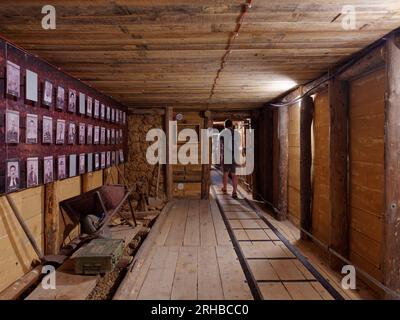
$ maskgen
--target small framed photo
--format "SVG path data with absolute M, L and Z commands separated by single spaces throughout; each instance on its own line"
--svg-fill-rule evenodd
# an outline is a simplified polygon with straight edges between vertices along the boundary
M 105 109 L 105 105 L 103 104 L 101 104 L 100 118 L 103 120 L 105 119 L 105 111 L 106 113 Z
M 17 97 L 20 97 L 20 66 L 11 62 L 12 61 L 7 61 L 7 68 L 6 66 L 7 74 L 7 94 Z
M 100 140 L 100 128 L 99 126 L 95 126 L 94 129 L 94 135 L 93 144 L 99 144 Z
M 87 99 L 86 115 L 89 117 L 92 117 L 93 111 L 93 102 L 92 98 L 88 96 Z
M 60 155 L 59 157 L 58 155 L 57 165 L 58 169 L 57 172 L 57 176 L 58 180 L 61 180 L 67 178 L 66 167 L 66 156 L 64 155 Z
M 65 104 L 65 91 L 64 87 L 60 86 L 58 86 L 57 89 L 56 109 L 60 110 L 64 110 Z
M 100 144 L 103 144 L 104 145 L 106 140 L 105 135 L 106 137 L 106 129 L 103 127 L 101 127 L 100 138 Z
M 123 130 L 121 129 L 119 129 L 119 143 L 123 143 Z
M 80 123 L 79 126 L 79 144 L 85 144 L 85 133 L 86 135 L 85 129 L 86 125 L 84 123 Z
M 126 124 L 126 113 L 124 110 L 123 115 L 123 124 Z
M 100 155 L 99 153 L 95 153 L 94 158 L 94 169 L 97 170 L 100 168 Z
M 53 156 L 46 156 L 48 157 L 44 157 L 44 181 L 43 179 L 44 184 L 50 183 L 54 181 L 53 168 Z
M 27 163 L 26 161 L 27 169 L 27 186 L 28 188 L 38 186 L 39 184 L 39 178 L 38 180 L 39 172 L 39 161 L 37 157 L 32 157 L 34 158 L 27 158 Z
M 111 144 L 111 130 L 109 129 L 107 129 L 107 144 Z
M 115 151 L 112 151 L 111 154 L 111 161 L 112 165 L 115 165 L 116 161 L 116 155 Z
M 77 99 L 77 95 L 76 90 L 70 89 L 69 88 L 68 101 L 68 111 L 73 113 L 76 112 Z
M 84 115 L 86 112 L 86 98 L 85 94 L 80 92 L 79 95 L 79 113 Z
M 106 165 L 106 154 L 105 152 L 101 152 L 101 168 L 104 169 Z
M 76 130 L 76 124 L 71 122 L 69 123 L 68 132 L 68 144 L 75 144 Z
M 20 189 L 20 164 L 18 159 L 9 159 L 11 160 L 6 160 L 6 192 L 12 192 L 17 190 Z
M 57 119 L 56 134 L 56 144 L 64 144 L 65 140 L 65 120 L 59 119 Z
M 113 107 L 111 110 L 111 122 L 115 122 L 115 110 Z
M 124 161 L 124 154 L 122 149 L 120 149 L 119 152 L 119 158 L 121 163 L 125 162 Z
M 115 128 L 111 129 L 111 144 L 115 144 L 115 129 L 113 129 Z
M 43 116 L 43 126 L 42 131 L 43 129 L 42 136 L 42 143 L 47 144 L 51 144 L 53 141 L 53 120 L 51 117 Z
M 86 158 L 85 160 L 85 155 L 84 153 L 79 155 L 79 174 L 84 174 L 85 172 L 85 164 Z
M 119 109 L 116 109 L 115 122 L 118 123 L 119 123 Z
M 109 151 L 107 151 L 106 158 L 106 166 L 109 167 L 111 166 L 111 152 Z
M 27 114 L 26 117 L 26 143 L 29 144 L 34 144 L 38 143 L 38 116 L 35 114 Z
M 29 70 L 26 70 L 26 99 L 32 101 L 37 102 L 38 100 L 38 74 Z
M 43 99 L 42 103 L 50 108 L 53 102 L 53 85 L 51 81 L 45 80 L 43 86 L 43 95 L 42 99 Z
M 87 163 L 86 161 L 87 167 L 87 172 L 89 173 L 93 171 L 93 153 L 88 153 L 87 156 Z
M 72 154 L 70 155 L 69 156 L 69 177 L 73 177 L 77 175 L 76 170 L 77 160 L 77 156 L 76 154 Z
M 88 144 L 92 144 L 93 142 L 93 125 L 89 124 L 87 126 L 87 134 L 86 143 Z
M 118 151 L 115 151 L 115 164 L 118 165 L 119 163 L 119 156 Z
M 106 111 L 106 120 L 109 121 L 110 121 L 111 117 L 111 110 L 109 106 L 107 106 Z
M 98 109 L 100 109 L 99 102 L 98 100 L 95 100 L 94 107 L 94 118 L 99 118 L 99 114 L 100 110 Z
M 20 120 L 19 111 L 7 110 L 6 113 L 6 137 L 5 142 L 8 143 L 19 143 L 19 136 L 20 132 L 19 128 L 20 126 L 19 124 Z

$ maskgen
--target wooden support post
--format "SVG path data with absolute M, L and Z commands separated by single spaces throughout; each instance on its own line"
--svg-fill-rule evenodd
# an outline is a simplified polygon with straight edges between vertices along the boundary
M 312 202 L 312 183 L 311 178 L 312 156 L 312 150 L 311 135 L 314 107 L 314 100 L 309 96 L 307 96 L 302 99 L 300 107 L 300 224 L 303 229 L 311 233 L 312 223 L 312 212 L 311 208 Z M 310 238 L 303 232 L 301 232 L 301 238 L 306 239 Z
M 348 105 L 348 86 L 347 82 L 336 79 L 331 79 L 329 85 L 330 117 L 330 150 L 329 157 L 330 179 L 331 222 L 330 229 L 330 244 L 331 248 L 343 256 L 347 258 L 349 254 L 349 227 L 348 200 Z M 337 270 L 341 268 L 343 264 L 340 260 L 333 255 L 330 255 L 330 265 L 333 269 Z
M 400 48 L 400 36 L 391 35 L 387 43 L 386 86 L 385 117 L 385 204 L 384 227 L 384 255 L 383 260 L 384 284 L 394 291 L 400 293 L 400 193 L 400 163 L 399 159 L 400 149 Z M 387 295 L 386 299 L 393 299 L 393 297 Z
M 59 207 L 57 195 L 57 182 L 53 182 L 45 185 L 45 201 L 44 224 L 44 230 L 45 246 L 44 251 L 45 255 L 54 255 L 58 253 L 58 241 L 59 219 Z
M 279 175 L 279 187 L 278 208 L 279 212 L 277 216 L 277 219 L 282 221 L 287 219 L 288 209 L 288 159 L 289 153 L 288 134 L 289 118 L 288 111 L 288 107 L 280 107 L 279 110 Z
M 166 196 L 168 201 L 172 200 L 173 188 L 173 169 L 171 164 L 170 163 L 169 149 L 170 145 L 170 138 L 171 134 L 169 128 L 169 122 L 173 120 L 173 108 L 171 107 L 166 107 L 165 112 L 165 122 L 166 142 L 167 146 L 166 155 L 167 164 L 166 165 Z
M 260 191 L 259 184 L 259 176 L 260 172 L 259 168 L 260 152 L 260 148 L 261 146 L 259 140 L 260 142 L 259 135 L 259 119 L 260 111 L 258 110 L 254 110 L 251 115 L 251 119 L 252 127 L 254 130 L 254 168 L 252 176 L 252 193 L 253 199 L 260 200 L 259 195 Z
M 206 200 L 210 199 L 209 198 L 211 179 L 210 175 L 211 169 L 211 143 L 209 138 L 208 140 L 209 144 L 208 161 L 209 159 L 208 164 L 202 164 L 202 171 L 201 192 L 201 199 Z M 213 124 L 211 112 L 206 110 L 204 120 L 204 129 L 212 128 Z

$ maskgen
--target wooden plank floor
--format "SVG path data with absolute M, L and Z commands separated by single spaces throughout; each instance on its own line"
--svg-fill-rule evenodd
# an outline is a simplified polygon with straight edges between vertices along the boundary
M 189 299 L 193 300 L 200 299 L 220 300 L 225 299 L 253 299 L 252 295 L 246 282 L 244 273 L 238 260 L 215 200 L 185 200 L 176 200 L 167 213 L 167 217 L 162 225 L 146 260 L 141 267 L 138 278 L 131 292 L 125 299 L 171 299 L 182 300 Z

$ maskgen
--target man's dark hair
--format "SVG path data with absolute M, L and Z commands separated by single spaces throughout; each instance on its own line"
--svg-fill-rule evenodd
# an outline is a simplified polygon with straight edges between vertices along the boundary
M 232 128 L 233 126 L 232 120 L 228 119 L 226 121 L 225 119 L 224 126 L 226 128 Z

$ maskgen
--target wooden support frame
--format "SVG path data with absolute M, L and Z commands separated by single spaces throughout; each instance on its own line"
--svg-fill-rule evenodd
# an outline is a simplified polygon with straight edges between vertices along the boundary
M 279 186 L 278 207 L 279 213 L 278 211 L 277 218 L 279 220 L 286 220 L 288 215 L 288 170 L 289 148 L 288 136 L 289 118 L 288 107 L 280 107 L 278 113 L 279 111 L 279 124 L 278 128 L 279 132 L 278 134 L 279 138 L 279 180 L 278 184 Z
M 329 186 L 331 203 L 332 203 L 330 214 L 331 218 L 330 233 L 330 247 L 335 251 L 347 258 L 349 255 L 349 230 L 350 218 L 348 212 L 348 103 L 348 83 L 335 78 L 329 81 L 330 119 L 330 138 L 329 157 L 330 179 Z M 342 267 L 343 263 L 338 258 L 331 254 L 329 258 L 331 268 L 337 270 Z
M 170 147 L 171 133 L 169 129 L 169 124 L 173 119 L 173 108 L 171 107 L 166 107 L 165 110 L 165 122 L 166 142 L 167 146 L 166 159 L 167 160 L 166 165 L 166 197 L 168 201 L 172 200 L 173 190 L 173 169 L 171 164 L 170 163 L 170 158 L 169 151 Z
M 58 244 L 59 218 L 59 202 L 57 197 L 56 186 L 57 182 L 53 182 L 45 185 L 45 191 L 44 226 L 44 255 L 53 255 L 57 254 L 59 249 Z
M 300 222 L 301 228 L 311 233 L 312 227 L 312 177 L 311 173 L 312 161 L 312 142 L 311 138 L 314 109 L 314 102 L 311 96 L 306 96 L 301 100 L 300 107 Z M 308 236 L 303 232 L 301 232 L 301 239 L 308 239 Z
M 386 55 L 386 88 L 385 111 L 385 197 L 384 201 L 385 205 L 384 222 L 384 249 L 383 260 L 384 284 L 394 291 L 400 293 L 400 188 L 400 163 L 399 159 L 400 149 L 400 127 L 399 123 L 400 115 L 400 36 L 392 35 L 387 42 Z M 393 299 L 393 297 L 386 295 L 386 299 Z
M 202 171 L 201 192 L 201 199 L 206 200 L 208 200 L 210 191 L 211 179 L 210 175 L 211 169 L 211 142 L 208 149 L 209 152 L 208 157 L 208 164 L 202 164 Z M 212 114 L 209 110 L 204 113 L 204 129 L 212 128 L 213 126 Z M 210 142 L 210 138 L 209 141 L 207 142 Z

